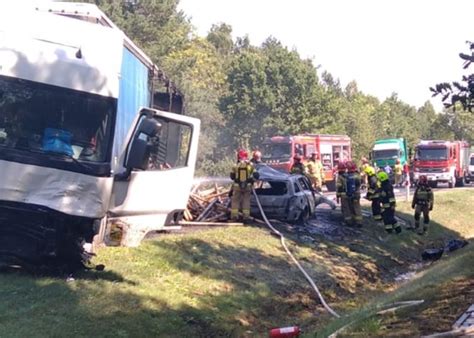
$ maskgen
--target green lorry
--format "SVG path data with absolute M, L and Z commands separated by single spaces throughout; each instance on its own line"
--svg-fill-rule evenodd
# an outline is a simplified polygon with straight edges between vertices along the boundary
M 388 164 L 392 167 L 395 165 L 397 158 L 403 166 L 404 165 L 409 162 L 409 156 L 406 142 L 404 138 L 392 138 L 390 139 L 383 139 L 375 141 L 372 151 L 371 157 L 374 164 L 379 167 L 382 168 Z

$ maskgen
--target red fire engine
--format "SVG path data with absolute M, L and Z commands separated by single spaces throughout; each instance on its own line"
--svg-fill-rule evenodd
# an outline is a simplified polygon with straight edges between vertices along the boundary
M 335 191 L 335 184 L 334 169 L 341 160 L 351 160 L 351 141 L 349 137 L 345 135 L 307 134 L 302 135 L 288 136 L 275 136 L 266 140 L 263 144 L 262 160 L 270 166 L 278 170 L 288 173 L 294 162 L 293 157 L 298 154 L 306 161 L 310 158 L 312 153 L 318 153 L 325 170 L 325 179 L 328 190 Z
M 414 170 L 414 180 L 417 181 L 421 175 L 426 175 L 431 186 L 436 187 L 439 182 L 448 183 L 449 187 L 462 186 L 468 178 L 469 158 L 469 144 L 464 141 L 425 140 L 423 140 L 415 147 Z

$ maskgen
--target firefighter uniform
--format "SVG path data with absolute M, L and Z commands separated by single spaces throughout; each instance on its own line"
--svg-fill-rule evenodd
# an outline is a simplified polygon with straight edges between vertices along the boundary
M 363 219 L 360 205 L 361 189 L 361 178 L 359 172 L 357 172 L 357 168 L 356 164 L 351 161 L 347 163 L 346 186 L 346 194 L 351 215 L 351 219 L 352 223 L 358 227 L 362 227 Z
M 396 202 L 392 184 L 391 185 L 390 180 L 388 174 L 384 172 L 379 172 L 377 176 L 378 176 L 381 184 L 380 193 L 380 201 L 382 205 L 382 216 L 386 231 L 391 233 L 394 229 L 396 233 L 401 233 L 401 228 L 397 221 L 395 217 L 395 212 Z
M 397 159 L 396 163 L 394 167 L 394 173 L 395 181 L 394 179 L 395 185 L 396 186 L 402 187 L 403 170 L 404 172 L 403 167 L 400 163 L 400 160 Z
M 376 175 L 374 168 L 368 165 L 364 170 L 364 171 L 367 176 L 367 191 L 366 198 L 371 202 L 371 206 L 373 218 L 379 224 L 382 220 L 380 201 L 380 183 Z
M 337 174 L 336 185 L 336 196 L 337 202 L 341 204 L 341 211 L 343 218 L 343 225 L 349 225 L 352 219 L 352 217 L 350 209 L 349 202 L 346 192 L 346 181 L 347 177 L 346 168 L 346 164 L 343 162 L 339 162 L 337 166 L 337 170 L 338 170 Z
M 323 177 L 324 175 L 323 166 L 320 160 L 316 158 L 316 154 L 312 154 L 312 156 L 308 162 L 307 164 L 308 174 L 314 189 L 321 192 L 322 188 Z
M 258 179 L 258 172 L 256 172 L 252 164 L 248 160 L 241 159 L 234 167 L 229 177 L 234 181 L 232 188 L 231 209 L 231 219 L 237 220 L 239 216 L 239 210 L 241 210 L 244 218 L 245 219 L 250 216 L 250 198 L 254 179 Z
M 420 222 L 420 217 L 423 212 L 423 227 L 419 233 L 422 234 L 427 231 L 427 228 L 430 221 L 429 214 L 433 207 L 434 201 L 434 197 L 432 189 L 428 185 L 428 183 L 425 176 L 424 179 L 421 176 L 418 185 L 413 196 L 412 207 L 415 211 L 414 217 L 415 219 L 415 228 L 419 230 Z
M 292 174 L 295 174 L 306 175 L 306 169 L 304 164 L 299 160 L 295 159 L 295 161 L 293 165 L 290 170 L 291 175 Z

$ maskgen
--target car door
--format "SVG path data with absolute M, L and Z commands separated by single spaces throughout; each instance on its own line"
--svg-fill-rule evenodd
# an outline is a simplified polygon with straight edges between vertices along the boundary
M 152 109 L 142 109 L 133 128 L 129 133 L 126 146 L 121 157 L 127 172 L 116 175 L 114 183 L 110 211 L 113 216 L 137 216 L 160 215 L 162 220 L 167 219 L 168 215 L 174 211 L 185 209 L 193 181 L 197 152 L 200 123 L 198 119 L 172 113 L 164 112 Z M 134 145 L 140 143 L 146 146 L 146 155 L 140 168 L 127 168 L 127 161 L 130 162 L 136 154 Z M 153 121 L 160 131 L 152 138 L 147 134 L 145 122 Z M 157 224 L 158 227 L 166 224 Z
M 301 188 L 301 191 L 304 193 L 306 201 L 310 211 L 310 214 L 313 214 L 315 212 L 315 208 L 316 206 L 314 193 L 312 189 L 311 190 L 311 185 L 307 177 L 303 176 L 302 176 L 298 178 L 298 182 Z

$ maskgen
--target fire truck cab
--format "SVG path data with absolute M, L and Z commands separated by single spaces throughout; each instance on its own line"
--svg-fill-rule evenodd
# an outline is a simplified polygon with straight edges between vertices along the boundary
M 326 186 L 329 191 L 335 191 L 336 186 L 335 181 L 334 169 L 341 160 L 346 161 L 351 159 L 351 139 L 346 135 L 310 134 L 302 134 L 304 135 L 284 136 L 274 136 L 264 141 L 263 145 L 262 160 L 271 167 L 277 170 L 288 173 L 293 165 L 295 155 L 299 155 L 303 158 L 303 162 L 308 161 L 312 153 L 318 153 L 325 170 L 325 182 Z
M 438 182 L 447 183 L 450 189 L 456 186 L 462 186 L 469 180 L 468 176 L 469 160 L 469 144 L 464 141 L 427 140 L 422 140 L 415 148 L 414 167 L 414 180 L 417 181 L 421 175 L 426 175 L 431 186 L 436 187 Z

